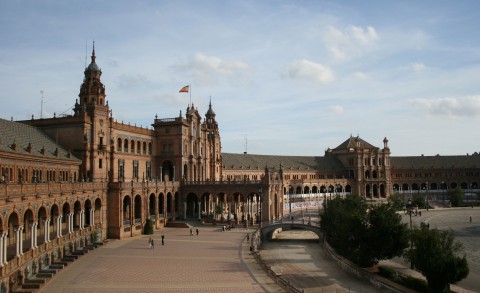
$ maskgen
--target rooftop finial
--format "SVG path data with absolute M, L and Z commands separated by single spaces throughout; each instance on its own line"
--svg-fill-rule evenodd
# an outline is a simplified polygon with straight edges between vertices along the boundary
M 93 47 L 91 59 L 92 59 L 92 63 L 95 63 L 95 57 L 96 59 L 95 52 L 95 41 L 93 41 Z

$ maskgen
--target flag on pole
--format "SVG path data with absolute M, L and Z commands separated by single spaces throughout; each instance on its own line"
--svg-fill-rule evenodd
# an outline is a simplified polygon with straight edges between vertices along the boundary
M 189 87 L 191 86 L 188 85 L 183 87 L 182 87 L 179 92 L 182 93 L 183 92 L 187 92 L 188 94 L 189 90 Z

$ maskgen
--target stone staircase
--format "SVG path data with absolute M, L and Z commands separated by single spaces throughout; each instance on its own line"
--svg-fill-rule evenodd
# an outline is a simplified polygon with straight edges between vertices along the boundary
M 64 268 L 78 259 L 82 256 L 99 247 L 99 246 L 103 246 L 105 242 L 101 242 L 88 245 L 80 249 L 75 251 L 70 255 L 64 256 L 62 259 L 51 264 L 47 268 L 40 270 L 31 278 L 24 281 L 21 287 L 16 288 L 10 291 L 14 293 L 34 293 L 39 291 L 41 287 L 45 284 L 51 279 L 60 271 Z

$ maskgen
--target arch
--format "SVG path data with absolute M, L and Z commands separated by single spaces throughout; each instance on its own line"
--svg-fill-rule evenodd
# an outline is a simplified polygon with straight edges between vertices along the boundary
M 60 214 L 59 213 L 59 208 L 57 204 L 53 204 L 50 210 L 50 238 L 53 239 L 57 237 L 58 231 L 57 221 Z
M 264 239 L 271 240 L 272 238 L 273 232 L 278 229 L 287 230 L 298 229 L 307 230 L 312 232 L 316 234 L 319 238 L 319 240 L 323 238 L 321 230 L 318 226 L 302 224 L 293 222 L 295 223 L 284 223 L 269 225 L 262 227 L 261 230 L 262 238 Z
M 296 194 L 302 194 L 302 187 L 300 186 L 299 185 L 296 189 L 295 195 Z
M 129 142 L 128 139 L 126 139 L 125 138 L 124 143 L 123 147 L 125 148 L 123 150 L 126 154 L 128 151 Z
M 167 160 L 163 162 L 162 167 L 162 176 L 161 180 L 164 181 L 173 181 L 174 179 L 174 173 L 173 162 L 169 160 Z
M 371 188 L 369 184 L 368 183 L 365 187 L 365 193 L 366 197 L 370 197 L 372 196 L 371 193 Z
M 123 219 L 123 225 L 130 225 L 132 224 L 131 220 L 131 209 L 132 201 L 130 196 L 129 195 L 125 195 L 123 199 L 122 211 Z
M 16 235 L 17 230 L 20 228 L 19 225 L 20 224 L 18 215 L 16 212 L 12 212 L 9 216 L 7 224 L 8 229 L 7 240 L 7 260 L 9 260 L 15 257 L 16 255 L 16 244 L 17 240 Z
M 403 183 L 402 185 L 402 189 L 404 192 L 409 190 L 409 185 L 407 183 Z
M 456 189 L 458 185 L 456 184 L 458 183 L 453 182 L 450 184 L 450 188 L 452 189 Z
M 47 212 L 45 207 L 44 206 L 40 206 L 37 213 L 37 223 L 38 221 L 37 230 L 38 228 L 37 243 L 39 244 L 43 244 L 45 241 L 45 222 L 47 219 Z
M 122 151 L 122 140 L 123 139 L 119 138 L 117 140 L 117 151 L 120 152 Z
M 352 188 L 350 184 L 349 186 L 348 183 L 345 187 L 345 192 L 350 193 L 352 192 Z
M 312 187 L 312 193 L 316 193 L 315 194 L 319 192 L 318 189 L 318 188 L 316 185 Z
M 74 204 L 74 208 L 73 223 L 73 228 L 74 230 L 78 230 L 82 227 L 81 218 L 81 213 L 82 209 L 80 201 L 77 200 Z
M 131 153 L 135 153 L 135 141 L 132 139 L 130 143 L 130 151 Z
M 23 220 L 23 228 L 22 232 L 23 238 L 22 236 L 23 241 L 22 245 L 23 249 L 22 252 L 25 252 L 31 249 L 31 239 L 33 235 L 33 229 L 32 225 L 34 222 L 34 215 L 32 210 L 31 209 L 27 209 L 24 213 Z
M 374 198 L 378 198 L 379 197 L 378 190 L 378 186 L 375 184 L 374 183 L 372 190 L 373 188 L 373 196 Z
M 102 202 L 100 198 L 96 198 L 95 201 L 94 223 L 102 223 Z
M 380 197 L 382 198 L 386 198 L 386 193 L 384 184 L 380 184 Z
M 430 188 L 430 190 L 437 190 L 438 188 L 438 184 L 436 183 L 431 183 Z
M 86 199 L 85 203 L 84 204 L 85 213 L 83 214 L 85 215 L 84 220 L 85 226 L 87 226 L 87 227 L 92 225 L 91 220 L 91 218 L 92 204 L 90 199 Z
M 468 184 L 466 182 L 462 182 L 460 185 L 460 188 L 466 190 L 464 189 L 468 189 Z
M 62 226 L 61 227 L 62 235 L 68 233 L 68 226 L 69 222 L 68 222 L 70 211 L 70 206 L 68 202 L 65 202 L 62 208 L 62 217 L 61 222 Z
M 165 211 L 165 203 L 164 205 L 165 195 L 162 193 L 160 193 L 158 197 L 159 198 L 158 203 L 158 213 L 164 217 Z
M 417 183 L 413 183 L 411 189 L 417 191 L 419 190 L 419 185 Z
M 395 183 L 394 185 L 393 183 L 393 188 L 394 192 L 399 192 L 400 191 L 400 187 L 399 184 Z
M 377 172 L 378 171 L 374 170 L 372 172 L 372 178 L 376 179 L 378 176 L 377 177 Z
M 303 192 L 305 194 L 309 194 L 310 192 L 310 187 L 309 186 L 305 186 Z
M 365 172 L 365 178 L 368 179 L 370 178 L 370 171 L 368 170 L 366 171 Z
M 155 194 L 151 193 L 149 197 L 149 216 L 150 220 L 155 221 L 156 219 L 156 198 Z
M 141 223 L 142 215 L 142 200 L 141 195 L 136 194 L 134 201 L 134 216 L 135 222 L 136 224 Z
M 198 197 L 197 195 L 193 193 L 188 193 L 186 199 L 187 204 L 186 209 L 186 214 L 187 218 L 196 218 L 198 215 L 199 208 L 198 203 Z
M 180 200 L 180 194 L 177 192 L 175 192 L 174 197 L 174 213 L 177 215 L 179 215 L 179 206 L 181 201 Z
M 472 182 L 471 187 L 473 189 L 478 189 L 479 187 L 478 183 L 476 182 Z

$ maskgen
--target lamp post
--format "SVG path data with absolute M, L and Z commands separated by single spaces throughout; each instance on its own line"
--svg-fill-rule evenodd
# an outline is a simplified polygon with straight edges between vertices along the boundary
M 261 229 L 263 220 L 262 215 L 262 210 L 263 212 L 262 207 L 262 188 L 261 186 L 258 190 L 259 194 L 259 200 L 260 210 L 259 212 L 260 220 L 259 226 Z
M 426 208 L 427 212 L 429 210 L 428 197 L 428 188 L 429 190 L 428 184 L 428 180 L 426 183 L 426 188 L 425 186 L 426 190 Z
M 412 234 L 413 230 L 412 229 L 412 219 L 413 207 L 412 200 L 413 199 L 409 198 L 408 203 L 406 207 L 406 209 L 410 219 L 410 252 L 411 254 L 413 249 Z M 411 260 L 411 269 L 413 269 L 414 268 L 413 263 Z

